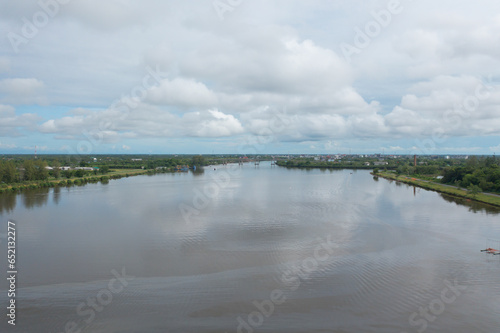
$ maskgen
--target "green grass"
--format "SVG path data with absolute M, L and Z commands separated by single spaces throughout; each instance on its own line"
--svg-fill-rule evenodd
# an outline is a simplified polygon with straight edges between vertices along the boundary
M 469 194 L 467 190 L 461 189 L 454 187 L 449 187 L 439 183 L 422 181 L 418 179 L 407 176 L 400 175 L 400 177 L 394 173 L 380 172 L 376 175 L 384 178 L 399 181 L 407 184 L 417 186 L 426 189 L 459 197 L 465 198 L 476 201 L 500 207 L 500 197 L 492 195 L 486 194 L 477 194 L 474 198 Z

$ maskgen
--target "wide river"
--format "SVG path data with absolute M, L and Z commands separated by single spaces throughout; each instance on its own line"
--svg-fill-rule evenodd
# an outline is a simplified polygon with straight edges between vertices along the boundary
M 376 180 L 367 171 L 286 169 L 263 163 L 259 165 L 206 167 L 204 172 L 166 174 L 125 178 L 104 184 L 30 191 L 16 195 L 0 195 L 0 266 L 3 278 L 0 283 L 1 332 L 45 333 L 78 332 L 146 333 L 185 332 L 306 332 L 310 333 L 343 332 L 448 332 L 452 333 L 500 332 L 500 257 L 479 252 L 489 246 L 498 246 L 500 237 L 500 214 L 496 209 L 382 179 Z M 16 223 L 16 327 L 7 324 L 8 289 L 7 274 L 7 224 L 9 220 Z

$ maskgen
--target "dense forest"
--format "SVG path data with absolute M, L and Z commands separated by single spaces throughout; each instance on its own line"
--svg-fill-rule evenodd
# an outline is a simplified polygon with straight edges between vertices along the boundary
M 442 179 L 442 183 L 460 186 L 466 188 L 470 187 L 472 184 L 480 187 L 482 191 L 500 193 L 500 169 L 499 160 L 492 157 L 479 158 L 472 156 L 462 165 L 450 167 L 445 167 L 442 171 L 443 178 Z

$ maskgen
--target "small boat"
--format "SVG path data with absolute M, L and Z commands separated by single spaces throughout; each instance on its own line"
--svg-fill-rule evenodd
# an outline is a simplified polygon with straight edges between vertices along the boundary
M 495 255 L 500 255 L 500 251 L 492 248 L 488 248 L 484 250 L 481 250 L 481 252 L 484 252 L 489 253 Z

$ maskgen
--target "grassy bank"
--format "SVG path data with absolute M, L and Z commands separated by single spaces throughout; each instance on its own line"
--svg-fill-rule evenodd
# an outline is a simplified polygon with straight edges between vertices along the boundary
M 99 182 L 106 183 L 113 179 L 119 179 L 125 177 L 157 173 L 153 170 L 131 169 L 113 169 L 104 175 L 87 175 L 83 177 L 59 178 L 57 179 L 53 177 L 46 180 L 30 181 L 26 181 L 21 183 L 9 184 L 0 188 L 0 193 L 12 191 L 20 191 L 28 189 L 32 189 L 62 186 L 83 185 L 89 183 L 95 183 Z
M 387 172 L 380 172 L 376 175 L 383 178 L 397 181 L 411 185 L 417 186 L 426 189 L 458 197 L 460 197 L 488 204 L 500 207 L 500 197 L 493 195 L 485 194 L 481 193 L 473 196 L 466 190 L 458 188 L 452 186 L 448 186 L 430 181 L 426 181 L 410 177 Z

